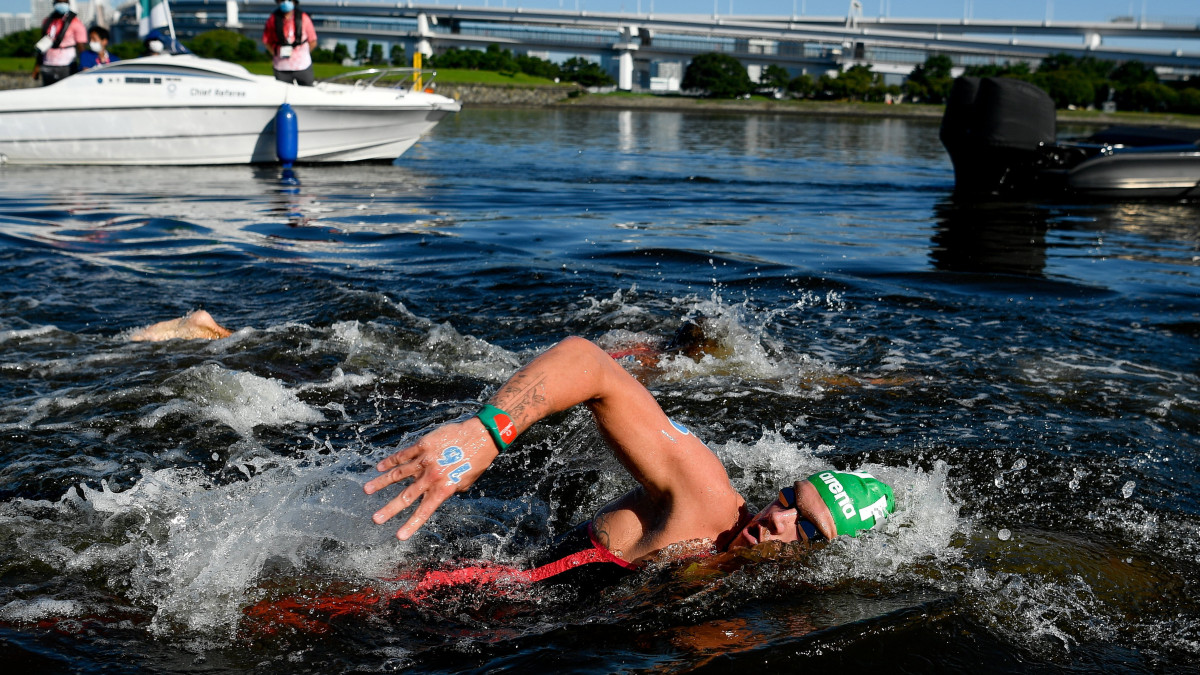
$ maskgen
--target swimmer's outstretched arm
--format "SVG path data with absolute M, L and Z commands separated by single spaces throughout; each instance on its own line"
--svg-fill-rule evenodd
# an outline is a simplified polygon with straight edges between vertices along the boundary
M 137 330 L 129 335 L 130 341 L 161 341 L 171 339 L 219 339 L 227 337 L 232 334 L 230 330 L 218 324 L 206 310 L 198 310 L 178 319 L 159 322 Z
M 572 337 L 562 341 L 522 368 L 499 389 L 489 402 L 510 414 L 519 434 L 547 416 L 585 402 L 590 407 L 601 432 L 616 455 L 642 487 L 650 503 L 661 503 L 672 511 L 689 502 L 705 503 L 727 492 L 736 499 L 721 461 L 693 436 L 674 427 L 651 394 L 600 348 L 585 339 Z M 412 479 L 401 493 L 373 515 L 375 523 L 383 523 L 421 499 L 420 505 L 396 534 L 401 539 L 409 539 L 449 496 L 468 489 L 497 457 L 499 451 L 482 423 L 476 418 L 437 427 L 412 445 L 381 461 L 376 468 L 383 474 L 363 486 L 368 495 L 395 483 Z M 714 509 L 695 508 L 699 518 Z

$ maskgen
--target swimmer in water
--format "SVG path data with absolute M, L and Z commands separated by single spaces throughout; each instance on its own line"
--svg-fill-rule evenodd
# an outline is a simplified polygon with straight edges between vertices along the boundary
M 128 336 L 130 341 L 162 341 L 172 339 L 219 339 L 227 337 L 232 334 L 230 330 L 218 324 L 208 312 L 203 310 L 197 310 L 180 318 L 164 321 L 136 330 Z
M 870 529 L 895 509 L 891 488 L 868 474 L 822 471 L 783 487 L 775 501 L 756 514 L 732 486 L 725 468 L 717 456 L 683 426 L 669 419 L 650 393 L 603 350 L 583 338 L 568 338 L 534 359 L 509 379 L 475 417 L 438 427 L 376 465 L 380 475 L 363 486 L 368 495 L 397 484 L 404 484 L 402 491 L 372 516 L 379 525 L 417 504 L 395 535 L 404 541 L 412 537 L 446 499 L 469 488 L 518 435 L 543 418 L 583 403 L 590 409 L 605 441 L 640 486 L 606 505 L 578 532 L 587 534 L 586 563 L 601 562 L 633 569 L 673 544 L 702 541 L 723 552 L 772 540 L 783 542 L 828 540 Z
M 645 384 L 655 380 L 666 372 L 666 364 L 675 357 L 685 357 L 694 362 L 700 362 L 706 358 L 725 360 L 734 356 L 735 348 L 716 322 L 703 314 L 685 321 L 670 339 L 640 339 L 609 344 L 608 354 L 622 363 L 637 380 Z M 861 376 L 844 373 L 816 373 L 809 376 L 803 384 L 812 388 L 839 389 L 868 386 L 875 387 L 891 387 L 912 384 L 917 378 L 907 374 L 895 374 L 879 376 Z
M 721 460 L 685 427 L 669 419 L 652 395 L 614 357 L 586 339 L 568 338 L 534 359 L 509 379 L 475 417 L 441 425 L 376 465 L 381 474 L 363 486 L 368 495 L 402 484 L 400 493 L 374 514 L 373 521 L 380 525 L 416 505 L 395 535 L 404 541 L 412 537 L 446 499 L 469 488 L 516 438 L 539 420 L 579 404 L 588 406 L 608 446 L 640 485 L 601 508 L 593 518 L 563 535 L 547 550 L 532 555 L 529 568 L 492 563 L 451 565 L 431 570 L 409 570 L 390 580 L 392 589 L 366 587 L 351 593 L 321 593 L 266 599 L 244 610 L 250 627 L 270 634 L 284 628 L 320 633 L 330 629 L 325 620 L 370 611 L 391 602 L 422 604 L 439 591 L 488 585 L 503 596 L 538 583 L 599 590 L 673 550 L 692 556 L 752 547 L 768 541 L 810 543 L 856 535 L 875 526 L 895 509 L 892 488 L 868 474 L 825 470 L 783 486 L 771 504 L 756 514 L 733 486 Z

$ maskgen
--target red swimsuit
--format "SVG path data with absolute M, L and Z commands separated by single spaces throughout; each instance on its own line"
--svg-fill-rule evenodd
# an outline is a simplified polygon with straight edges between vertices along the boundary
M 595 589 L 609 585 L 636 570 L 636 566 L 618 557 L 597 541 L 589 520 L 564 535 L 544 553 L 536 557 L 533 568 L 525 569 L 493 563 L 483 563 L 464 567 L 408 572 L 388 581 L 401 582 L 402 588 L 389 592 L 368 588 L 347 595 L 300 596 L 264 601 L 245 609 L 245 614 L 262 632 L 273 633 L 282 627 L 313 632 L 323 632 L 329 629 L 327 621 L 339 616 L 364 613 L 383 602 L 402 600 L 420 602 L 433 592 L 447 588 L 491 586 L 497 594 L 506 595 L 506 586 L 525 587 L 543 582 Z

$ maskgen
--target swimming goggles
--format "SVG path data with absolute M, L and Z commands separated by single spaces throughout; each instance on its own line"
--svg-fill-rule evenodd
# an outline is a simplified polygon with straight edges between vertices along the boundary
M 811 521 L 798 515 L 797 520 L 797 530 L 802 533 L 802 538 L 808 541 L 821 541 L 825 539 L 824 535 L 820 531 Z M 787 509 L 793 508 L 797 508 L 797 501 L 794 487 L 785 487 L 780 490 L 778 499 L 783 507 Z

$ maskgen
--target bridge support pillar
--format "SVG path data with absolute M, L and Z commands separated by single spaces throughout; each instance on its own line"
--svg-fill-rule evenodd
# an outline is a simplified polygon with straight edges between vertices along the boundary
M 432 45 L 428 39 L 434 33 L 429 29 L 430 22 L 429 17 L 424 13 L 418 13 L 417 18 L 417 37 L 414 47 L 415 51 L 420 53 L 426 57 L 433 55 Z M 436 23 L 436 17 L 433 22 Z
M 622 26 L 620 30 L 621 41 L 612 46 L 618 53 L 618 89 L 625 91 L 631 91 L 633 87 L 634 59 L 633 54 L 640 46 L 635 42 L 639 34 L 639 28 L 635 26 Z
M 235 28 L 242 27 L 239 18 L 239 10 L 237 0 L 226 0 L 226 28 Z
M 1090 50 L 1094 50 L 1100 47 L 1102 42 L 1102 36 L 1097 32 L 1087 32 L 1084 36 L 1084 41 L 1085 49 Z
M 618 89 L 625 91 L 631 91 L 633 87 L 633 78 L 634 64 L 633 53 L 627 50 L 621 52 L 618 56 Z

